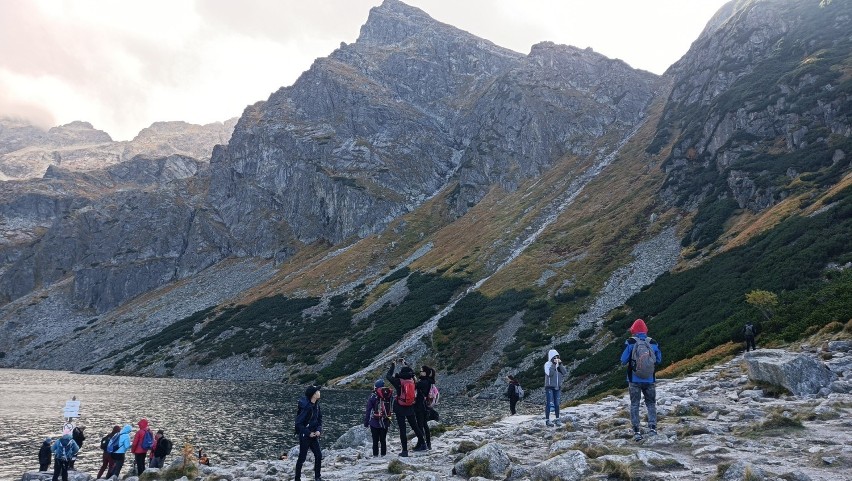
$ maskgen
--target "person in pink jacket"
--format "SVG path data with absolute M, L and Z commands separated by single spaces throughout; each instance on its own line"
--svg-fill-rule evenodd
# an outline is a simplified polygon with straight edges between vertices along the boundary
M 148 452 L 151 448 L 151 445 L 146 446 L 146 436 L 149 436 L 150 443 L 153 443 L 153 434 L 151 433 L 147 419 L 143 418 L 138 422 L 139 428 L 134 437 L 131 447 L 131 451 L 134 455 L 137 472 L 137 475 L 141 475 L 145 469 L 145 462 Z

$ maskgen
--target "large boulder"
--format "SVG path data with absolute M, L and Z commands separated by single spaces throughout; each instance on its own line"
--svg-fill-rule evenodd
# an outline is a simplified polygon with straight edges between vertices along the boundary
M 824 363 L 809 355 L 781 350 L 766 349 L 747 353 L 744 357 L 748 370 L 748 375 L 751 380 L 784 387 L 792 393 L 798 396 L 817 394 L 822 389 L 827 387 L 837 379 L 836 375 L 827 368 Z
M 759 467 L 744 461 L 738 461 L 727 469 L 722 477 L 722 481 L 762 481 L 769 479 L 767 473 Z
M 549 481 L 553 480 L 568 481 L 579 481 L 585 478 L 591 471 L 587 461 L 586 455 L 582 452 L 577 450 L 573 450 L 549 459 L 535 466 L 531 471 L 530 476 L 533 481 Z
M 371 442 L 371 435 L 369 429 L 362 426 L 363 425 L 358 425 L 351 428 L 334 442 L 332 446 L 333 449 L 352 448 L 357 448 Z
M 463 458 L 455 464 L 455 471 L 458 475 L 468 478 L 475 476 L 485 477 L 491 479 L 505 479 L 511 465 L 511 461 L 501 445 L 497 443 L 490 443 L 469 453 Z

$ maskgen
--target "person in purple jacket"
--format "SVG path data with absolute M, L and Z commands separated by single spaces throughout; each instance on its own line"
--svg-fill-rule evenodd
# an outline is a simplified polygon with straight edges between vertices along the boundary
M 384 387 L 384 381 L 380 379 L 375 382 L 373 391 L 367 400 L 364 418 L 363 425 L 370 428 L 372 439 L 372 446 L 373 456 L 385 456 L 387 451 L 387 434 L 390 423 L 392 410 L 393 390 L 389 388 Z

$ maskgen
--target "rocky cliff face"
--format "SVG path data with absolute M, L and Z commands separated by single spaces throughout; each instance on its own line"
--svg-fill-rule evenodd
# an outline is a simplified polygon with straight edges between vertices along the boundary
M 18 180 L 39 178 L 52 166 L 75 171 L 97 170 L 129 160 L 139 155 L 151 158 L 181 155 L 204 161 L 209 160 L 214 145 L 227 143 L 237 119 L 202 126 L 181 122 L 157 122 L 140 132 L 132 141 L 114 142 L 107 133 L 96 129 L 90 123 L 78 121 L 52 128 L 45 132 L 25 122 L 2 118 L 0 122 L 0 180 Z
M 611 132 L 616 139 L 641 119 L 654 94 L 656 76 L 589 52 L 548 44 L 537 46 L 529 56 L 520 55 L 433 20 L 421 11 L 396 1 L 388 1 L 372 10 L 358 40 L 317 61 L 293 86 L 278 91 L 267 100 L 247 109 L 228 146 L 213 154 L 210 201 L 238 240 L 252 233 L 252 243 L 240 243 L 241 254 L 288 256 L 297 246 L 322 240 L 334 244 L 350 236 L 362 237 L 380 230 L 452 182 L 462 186 L 451 207 L 459 216 L 496 184 L 513 191 L 522 180 L 536 176 L 567 152 L 588 153 L 596 140 Z
M 852 90 L 845 71 L 849 68 L 848 54 L 852 41 L 845 33 L 847 21 L 852 17 L 852 7 L 848 2 L 786 1 L 771 2 L 750 0 L 729 3 L 714 17 L 686 55 L 669 69 L 674 85 L 656 144 L 661 145 L 672 135 L 677 139 L 667 163 L 668 181 L 662 195 L 669 202 L 694 208 L 707 204 L 702 210 L 706 212 L 720 199 L 731 199 L 721 217 L 726 218 L 734 208 L 762 211 L 790 195 L 793 190 L 789 184 L 798 179 L 824 184 L 819 179 L 836 181 L 840 171 L 847 167 L 852 129 L 849 106 Z M 719 232 L 713 222 L 701 223 L 708 215 L 699 215 L 699 221 L 690 238 L 706 244 Z

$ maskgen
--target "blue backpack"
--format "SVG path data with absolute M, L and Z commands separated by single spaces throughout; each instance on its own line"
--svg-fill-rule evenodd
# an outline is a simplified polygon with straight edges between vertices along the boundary
M 141 443 L 141 447 L 146 450 L 150 450 L 153 446 L 154 441 L 154 437 L 150 429 L 146 429 Z

